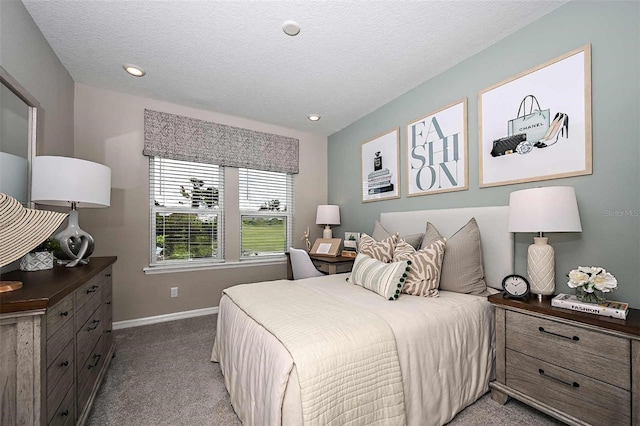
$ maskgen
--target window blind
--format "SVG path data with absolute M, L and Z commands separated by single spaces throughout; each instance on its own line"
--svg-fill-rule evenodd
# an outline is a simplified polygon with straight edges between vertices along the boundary
M 150 173 L 151 251 L 150 256 L 152 265 L 183 263 L 198 261 L 216 261 L 222 259 L 223 249 L 223 168 L 216 165 L 189 162 L 155 157 L 150 157 Z
M 293 178 L 291 174 L 239 168 L 239 204 L 241 219 L 241 258 L 248 258 L 258 256 L 282 255 L 291 243 L 291 237 L 293 230 L 293 215 L 294 203 Z

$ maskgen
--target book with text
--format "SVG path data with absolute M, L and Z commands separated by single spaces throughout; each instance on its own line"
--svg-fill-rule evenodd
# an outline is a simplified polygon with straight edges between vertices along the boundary
M 552 299 L 552 306 L 605 316 L 621 319 L 626 319 L 628 312 L 628 303 L 612 301 L 607 300 L 600 304 L 593 304 L 580 301 L 575 295 L 559 294 Z

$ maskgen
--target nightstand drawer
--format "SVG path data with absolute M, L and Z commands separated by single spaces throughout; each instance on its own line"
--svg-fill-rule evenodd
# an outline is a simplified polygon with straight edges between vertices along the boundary
M 631 390 L 630 375 L 630 340 L 593 331 L 587 329 L 512 311 L 506 311 L 506 347 L 533 357 L 577 372 L 627 390 Z
M 540 401 L 588 423 L 599 425 L 630 425 L 631 394 L 627 391 L 564 368 L 559 367 L 511 350 L 506 350 L 506 385 Z

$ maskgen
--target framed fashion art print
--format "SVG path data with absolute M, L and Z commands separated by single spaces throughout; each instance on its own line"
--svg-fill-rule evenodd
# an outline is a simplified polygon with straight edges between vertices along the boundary
M 468 160 L 467 125 L 467 99 L 464 98 L 407 124 L 407 197 L 463 190 L 468 190 Z
M 362 202 L 370 202 L 396 198 L 400 198 L 399 177 L 399 129 L 396 128 L 363 143 L 361 149 L 361 176 Z
M 592 174 L 591 89 L 591 50 L 589 44 L 490 87 L 479 93 L 479 180 L 480 188 Z

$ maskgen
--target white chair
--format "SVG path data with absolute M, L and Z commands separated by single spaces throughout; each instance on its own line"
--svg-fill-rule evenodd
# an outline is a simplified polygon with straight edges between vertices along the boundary
M 312 277 L 323 276 L 324 274 L 316 269 L 307 252 L 301 249 L 297 249 L 290 247 L 289 250 L 290 259 L 293 275 L 293 279 L 295 280 Z

